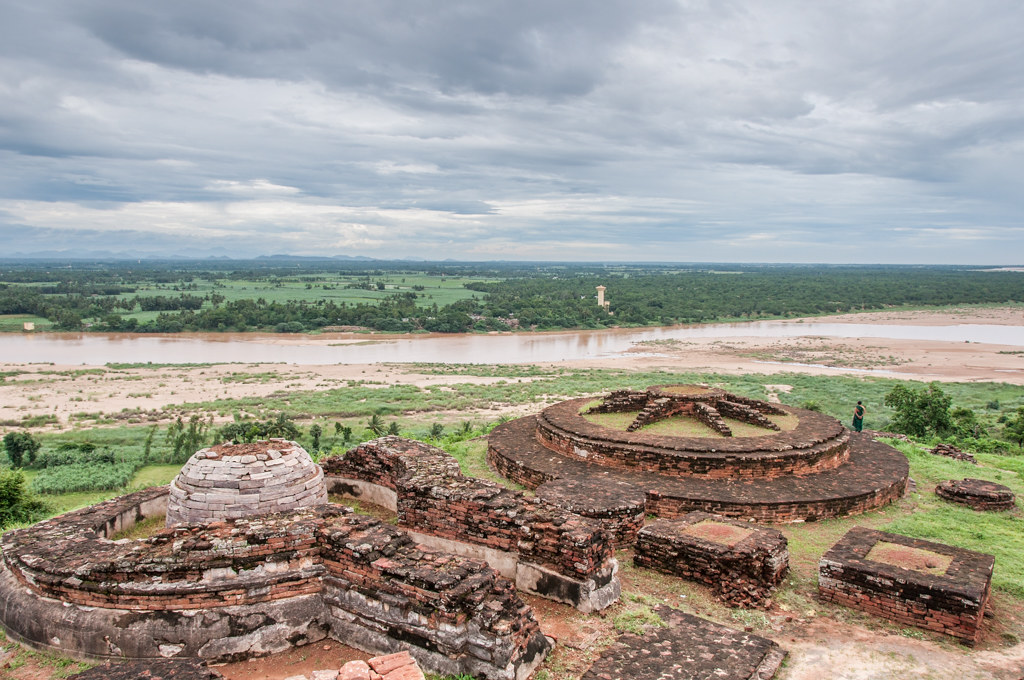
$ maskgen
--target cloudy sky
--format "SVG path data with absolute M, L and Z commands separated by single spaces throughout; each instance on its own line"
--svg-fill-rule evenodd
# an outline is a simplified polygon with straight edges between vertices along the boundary
M 704 0 L 344 0 L 250 0 L 244 2 L 109 0 L 4 0 L 0 5 L 0 255 L 48 251 L 250 256 L 275 253 L 474 260 L 839 262 L 1011 264 L 1024 262 L 1024 5 L 1017 0 Z

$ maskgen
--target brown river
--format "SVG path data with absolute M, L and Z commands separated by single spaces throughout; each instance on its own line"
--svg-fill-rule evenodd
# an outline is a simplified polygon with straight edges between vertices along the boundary
M 1024 347 L 1024 326 L 969 324 L 931 326 L 790 321 L 756 322 L 618 330 L 542 333 L 399 336 L 375 335 L 333 335 L 301 336 L 274 334 L 178 334 L 168 335 L 64 333 L 0 334 L 0 362 L 103 365 L 109 363 L 284 363 L 306 365 L 395 363 L 535 363 L 618 357 L 631 349 L 657 354 L 657 344 L 637 347 L 638 343 L 705 338 L 767 337 L 772 338 L 819 337 L 842 338 L 878 338 L 982 343 Z

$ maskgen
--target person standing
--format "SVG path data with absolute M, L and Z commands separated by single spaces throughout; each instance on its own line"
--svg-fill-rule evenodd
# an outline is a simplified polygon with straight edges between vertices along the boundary
M 852 424 L 854 431 L 861 432 L 863 427 L 863 420 L 865 413 L 865 409 L 861 401 L 858 401 L 854 411 Z

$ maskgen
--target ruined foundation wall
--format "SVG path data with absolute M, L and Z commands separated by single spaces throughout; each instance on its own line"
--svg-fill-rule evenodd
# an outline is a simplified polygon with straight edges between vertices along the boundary
M 3 535 L 3 562 L 0 571 L 0 621 L 11 637 L 29 645 L 79 657 L 198 657 L 221 661 L 266 654 L 333 635 L 373 653 L 408 650 L 429 669 L 444 673 L 465 673 L 506 680 L 520 677 L 542 659 L 549 647 L 532 613 L 507 581 L 482 562 L 424 549 L 399 529 L 335 506 L 167 529 L 148 539 L 113 542 L 106 538 L 106 526 L 167 494 L 167 489 L 149 489 Z
M 789 570 L 788 540 L 777 530 L 694 511 L 679 519 L 660 519 L 645 526 L 638 535 L 634 563 L 638 566 L 697 581 L 711 588 L 721 600 L 732 606 L 762 608 L 770 606 L 772 594 Z M 715 529 L 723 530 L 720 538 L 716 538 Z M 709 529 L 704 534 L 699 528 Z
M 400 526 L 436 536 L 518 554 L 521 559 L 550 567 L 556 571 L 580 579 L 600 577 L 613 557 L 613 544 L 598 522 L 584 518 L 545 502 L 526 499 L 523 494 L 488 481 L 462 476 L 456 461 L 444 451 L 422 443 L 397 437 L 382 437 L 354 448 L 343 457 L 326 459 L 322 464 L 329 478 L 358 479 L 395 489 L 398 495 L 397 510 Z

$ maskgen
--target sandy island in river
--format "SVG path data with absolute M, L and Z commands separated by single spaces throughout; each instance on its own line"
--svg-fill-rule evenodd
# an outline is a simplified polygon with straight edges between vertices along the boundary
M 418 373 L 414 364 L 337 364 L 321 365 L 267 364 L 236 364 L 87 371 L 88 366 L 0 363 L 0 372 L 11 372 L 0 385 L 0 421 L 19 422 L 25 417 L 55 415 L 61 429 L 67 426 L 70 415 L 82 412 L 116 414 L 124 409 L 159 410 L 176 404 L 268 395 L 281 389 L 310 390 L 337 388 L 351 380 L 420 386 L 469 382 L 490 383 L 503 379 L 456 375 L 431 375 Z M 792 338 L 737 337 L 655 341 L 638 345 L 618 355 L 607 358 L 560 362 L 560 367 L 769 374 L 796 372 L 821 375 L 870 374 L 924 381 L 1024 383 L 1024 352 L 1020 347 L 982 343 L 808 336 Z M 938 311 L 883 311 L 806 319 L 817 322 L 937 326 L 972 324 L 1024 326 L 1024 306 L 951 308 Z M 313 336 L 262 336 L 260 341 L 284 344 L 331 344 L 367 342 L 367 335 L 326 334 Z

